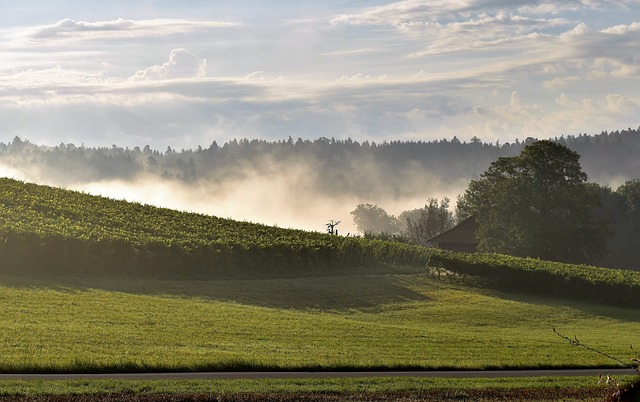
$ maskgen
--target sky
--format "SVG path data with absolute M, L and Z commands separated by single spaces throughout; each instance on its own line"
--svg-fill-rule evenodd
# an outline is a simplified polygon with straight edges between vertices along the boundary
M 484 142 L 508 142 L 529 137 L 542 138 L 638 127 L 640 115 L 640 0 L 551 0 L 351 1 L 343 0 L 125 1 L 61 0 L 0 2 L 0 141 L 7 142 L 17 136 L 38 144 L 139 147 L 186 149 L 243 138 L 272 140 L 328 138 L 381 141 L 479 137 Z

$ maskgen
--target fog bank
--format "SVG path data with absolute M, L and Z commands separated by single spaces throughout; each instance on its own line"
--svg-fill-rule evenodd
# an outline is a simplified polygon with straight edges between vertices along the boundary
M 463 193 L 472 179 L 477 179 L 491 163 L 500 157 L 517 155 L 532 139 L 512 144 L 487 144 L 476 141 L 465 143 L 455 139 L 430 142 L 397 142 L 380 144 L 328 139 L 269 142 L 254 140 L 231 141 L 220 146 L 215 142 L 205 149 L 175 151 L 169 147 L 164 153 L 149 147 L 125 149 L 114 146 L 110 148 L 87 148 L 64 143 L 56 147 L 40 146 L 16 137 L 10 144 L 0 143 L 0 175 L 113 198 L 244 221 L 322 232 L 330 220 L 341 222 L 337 228 L 340 234 L 357 233 L 350 213 L 361 203 L 376 204 L 395 217 L 405 211 L 423 207 L 428 198 L 450 197 L 452 208 L 458 195 Z M 628 180 L 636 178 L 640 169 L 640 130 L 557 139 L 582 155 L 581 163 L 590 180 L 614 188 Z

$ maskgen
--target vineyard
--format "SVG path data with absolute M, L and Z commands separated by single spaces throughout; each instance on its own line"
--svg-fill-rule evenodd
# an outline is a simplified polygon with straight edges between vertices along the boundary
M 301 277 L 324 275 L 383 266 L 443 269 L 464 278 L 471 278 L 484 286 L 563 297 L 583 299 L 631 307 L 639 307 L 640 272 L 582 266 L 488 254 L 462 254 L 397 243 L 287 229 L 219 218 L 207 215 L 171 210 L 7 179 L 0 179 L 0 258 L 3 262 L 1 270 L 6 273 L 34 273 L 146 277 L 187 279 Z
M 330 272 L 346 268 L 384 264 L 424 266 L 430 253 L 419 247 L 280 228 L 245 222 L 239 222 L 200 214 L 176 211 L 7 179 L 0 179 L 0 256 L 3 272 L 37 272 L 75 274 L 95 274 L 193 278 L 285 275 L 296 276 Z
M 519 258 L 496 254 L 466 254 L 439 250 L 431 256 L 430 265 L 436 269 L 443 269 L 465 277 L 471 277 L 484 286 L 495 287 L 512 291 L 541 294 L 550 296 L 577 299 L 629 307 L 640 307 L 640 300 L 637 296 L 640 292 L 640 272 L 636 271 L 612 269 L 547 261 L 530 258 Z

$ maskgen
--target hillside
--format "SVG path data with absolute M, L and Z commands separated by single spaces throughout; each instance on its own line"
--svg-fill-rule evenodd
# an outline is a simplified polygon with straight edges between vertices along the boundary
M 110 277 L 124 276 L 151 279 L 211 279 L 308 277 L 330 275 L 349 275 L 361 272 L 426 272 L 435 269 L 470 278 L 483 286 L 596 301 L 625 306 L 639 306 L 635 296 L 640 289 L 640 272 L 581 266 L 495 255 L 453 253 L 400 243 L 287 229 L 226 219 L 94 196 L 78 192 L 0 178 L 0 257 L 3 262 L 0 273 L 87 275 Z
M 154 277 L 202 278 L 282 275 L 287 276 L 318 274 L 337 270 L 389 263 L 418 266 L 426 264 L 428 253 L 420 247 L 367 241 L 358 238 L 333 236 L 320 233 L 286 229 L 245 222 L 239 222 L 201 214 L 183 212 L 101 197 L 8 179 L 0 179 L 0 256 L 4 262 L 1 269 L 6 272 L 25 272 L 116 275 L 128 275 Z
M 637 308 L 607 306 L 595 295 L 623 285 L 636 292 L 640 280 L 634 275 L 619 277 L 619 271 L 607 270 L 582 287 L 594 268 L 569 266 L 496 256 L 452 254 L 401 244 L 289 230 L 130 203 L 6 179 L 0 181 L 0 299 L 6 307 L 0 313 L 3 330 L 0 334 L 0 371 L 98 372 L 103 371 L 305 369 L 466 368 L 609 366 L 616 364 L 601 356 L 572 348 L 552 332 L 553 327 L 609 354 L 625 357 L 630 343 L 636 341 Z M 565 283 L 567 293 L 545 292 L 546 283 Z M 532 296 L 522 284 L 541 281 Z M 589 294 L 584 302 L 585 294 L 569 292 L 572 283 Z M 497 271 L 504 281 L 495 281 Z

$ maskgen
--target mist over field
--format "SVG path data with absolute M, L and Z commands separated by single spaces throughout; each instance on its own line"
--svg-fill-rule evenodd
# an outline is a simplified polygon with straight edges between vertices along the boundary
M 406 210 L 418 208 L 424 205 L 425 198 L 417 195 L 409 198 L 398 199 L 390 195 L 384 195 L 376 200 L 369 200 L 351 195 L 327 194 L 306 187 L 286 173 L 279 177 L 263 176 L 258 173 L 256 176 L 219 183 L 191 183 L 169 182 L 150 177 L 126 181 L 121 180 L 101 182 L 79 183 L 67 188 L 118 199 L 123 199 L 181 210 L 203 213 L 236 220 L 256 222 L 282 227 L 318 231 L 323 231 L 326 223 L 333 219 L 341 221 L 338 228 L 340 234 L 355 234 L 356 230 L 349 213 L 360 203 L 373 202 L 381 206 L 391 214 L 397 215 Z M 437 195 L 447 196 L 461 190 L 442 187 Z
M 330 220 L 340 221 L 339 234 L 357 233 L 350 213 L 360 203 L 376 204 L 395 217 L 405 211 L 423 207 L 427 199 L 449 197 L 453 209 L 457 196 L 465 191 L 470 181 L 479 177 L 490 164 L 499 157 L 516 155 L 527 142 L 488 144 L 477 141 L 466 143 L 455 139 L 430 142 L 396 142 L 379 144 L 328 139 L 268 142 L 256 140 L 234 140 L 219 146 L 215 142 L 206 149 L 176 151 L 170 148 L 163 152 L 149 148 L 90 148 L 68 144 L 51 147 L 34 144 L 16 137 L 13 142 L 0 145 L 0 175 L 134 202 L 289 228 L 322 231 Z M 630 130 L 589 136 L 559 138 L 582 155 L 581 162 L 591 181 L 614 188 L 635 177 L 640 169 L 639 147 L 640 130 Z
M 469 179 L 460 176 L 452 181 L 441 179 L 418 167 L 402 172 L 387 172 L 371 164 L 350 166 L 347 172 L 325 172 L 311 161 L 286 162 L 264 161 L 252 167 L 239 167 L 219 177 L 185 181 L 178 178 L 169 178 L 142 171 L 131 176 L 102 178 L 92 177 L 84 170 L 67 166 L 68 170 L 47 169 L 47 163 L 42 161 L 32 161 L 27 164 L 15 159 L 10 165 L 3 163 L 0 167 L 0 175 L 113 198 L 244 221 L 248 221 L 283 227 L 324 232 L 326 223 L 332 220 L 341 221 L 338 229 L 340 234 L 357 233 L 350 213 L 359 203 L 374 203 L 382 207 L 391 214 L 398 215 L 403 211 L 422 207 L 428 197 L 449 197 L 453 199 L 465 189 Z M 336 174 L 340 177 L 329 177 Z

